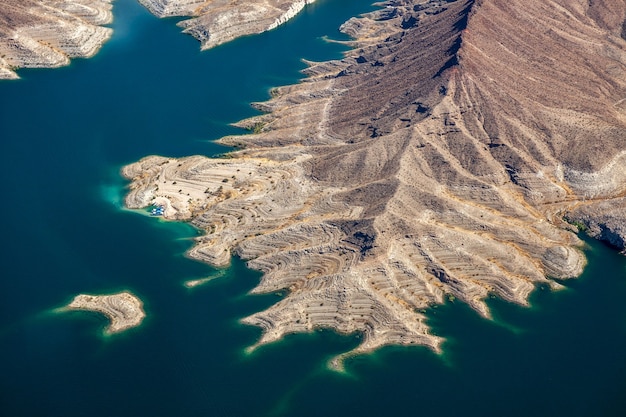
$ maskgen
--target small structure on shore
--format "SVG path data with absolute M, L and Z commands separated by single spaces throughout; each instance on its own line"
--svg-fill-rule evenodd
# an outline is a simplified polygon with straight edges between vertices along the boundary
M 163 205 L 159 205 L 155 204 L 150 213 L 153 216 L 162 216 L 164 213 L 165 208 Z

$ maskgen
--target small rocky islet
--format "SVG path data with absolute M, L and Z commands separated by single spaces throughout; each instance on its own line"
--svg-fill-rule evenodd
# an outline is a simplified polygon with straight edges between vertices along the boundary
M 110 321 L 110 325 L 106 329 L 107 334 L 119 333 L 123 331 L 140 325 L 146 315 L 143 308 L 143 304 L 139 298 L 130 292 L 121 292 L 116 294 L 104 295 L 95 295 L 81 294 L 75 297 L 65 308 L 67 310 L 78 310 L 95 312 L 100 313 L 107 317 Z

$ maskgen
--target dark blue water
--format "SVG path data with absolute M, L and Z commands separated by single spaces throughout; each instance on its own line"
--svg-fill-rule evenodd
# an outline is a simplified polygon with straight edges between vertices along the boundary
M 248 103 L 267 99 L 270 87 L 297 82 L 302 59 L 319 60 L 340 57 L 341 46 L 323 42 L 322 36 L 339 37 L 337 26 L 350 17 L 371 8 L 367 0 L 320 0 L 292 21 L 277 30 L 200 53 L 197 41 L 180 33 L 173 20 L 157 20 L 132 0 L 118 0 L 115 4 L 114 35 L 97 56 L 57 70 L 21 70 L 22 81 L 0 83 L 0 133 L 2 196 L 2 237 L 0 293 L 0 416 L 320 416 L 324 415 L 563 416 L 626 416 L 626 258 L 600 244 L 589 242 L 589 265 L 584 275 L 559 293 L 537 290 L 528 309 L 492 300 L 496 322 L 484 321 L 458 301 L 430 310 L 431 326 L 448 340 L 440 357 L 423 348 L 389 348 L 348 361 L 346 376 L 330 372 L 325 368 L 326 360 L 359 344 L 358 336 L 340 336 L 328 331 L 292 336 L 247 356 L 243 350 L 257 340 L 260 330 L 240 325 L 237 321 L 276 302 L 276 296 L 248 296 L 260 277 L 236 260 L 221 278 L 189 291 L 182 282 L 215 274 L 216 270 L 183 257 L 196 231 L 183 224 L 169 224 L 121 208 L 125 182 L 119 177 L 119 167 L 147 155 L 211 155 L 228 150 L 210 142 L 224 135 L 239 132 L 227 124 L 255 114 Z M 105 319 L 92 313 L 54 313 L 77 293 L 104 293 L 130 289 L 144 300 L 148 316 L 143 326 L 109 338 L 102 335 Z

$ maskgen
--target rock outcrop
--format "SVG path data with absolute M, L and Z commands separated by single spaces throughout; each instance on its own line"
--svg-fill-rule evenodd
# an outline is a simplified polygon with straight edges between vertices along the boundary
M 139 0 L 145 7 L 158 17 L 177 16 L 189 16 L 193 18 L 179 22 L 185 33 L 192 35 L 200 41 L 202 49 L 208 49 L 242 36 L 261 33 L 273 29 L 291 19 L 307 5 L 315 0 L 216 0 L 212 1 L 198 0 Z
M 582 203 L 574 209 L 569 211 L 566 216 L 567 220 L 577 225 L 591 236 L 597 239 L 604 241 L 626 254 L 626 197 Z
M 342 29 L 354 37 L 353 50 L 340 61 L 309 64 L 307 79 L 297 85 L 278 88 L 270 101 L 255 106 L 267 113 L 240 123 L 256 134 L 223 138 L 220 142 L 244 148 L 223 158 L 211 159 L 199 156 L 181 158 L 148 157 L 123 169 L 124 175 L 132 180 L 126 204 L 137 209 L 157 201 L 168 206 L 164 217 L 189 221 L 205 232 L 189 255 L 215 265 L 225 265 L 233 252 L 265 274 L 254 292 L 288 291 L 288 295 L 273 306 L 243 320 L 264 329 L 258 345 L 276 340 L 286 334 L 321 327 L 363 334 L 362 344 L 351 353 L 365 352 L 387 344 L 419 344 L 439 350 L 441 339 L 429 332 L 423 309 L 452 298 L 464 301 L 486 318 L 490 313 L 485 301 L 491 294 L 524 306 L 538 282 L 558 289 L 560 280 L 579 276 L 586 262 L 573 227 L 562 220 L 563 215 L 589 201 L 610 201 L 626 193 L 626 42 L 621 36 L 626 13 L 625 0 L 433 0 L 429 1 L 391 0 L 381 10 L 346 22 Z M 606 214 L 623 223 L 625 213 L 607 202 Z
M 106 295 L 87 295 L 83 294 L 76 296 L 70 304 L 65 308 L 71 310 L 81 310 L 97 312 L 106 316 L 111 322 L 106 331 L 108 334 L 118 333 L 127 329 L 140 325 L 145 317 L 145 313 L 143 309 L 143 304 L 140 299 L 128 292 Z
M 112 21 L 111 0 L 4 0 L 0 9 L 0 79 L 18 79 L 17 68 L 50 68 L 68 65 L 71 58 L 93 56 L 112 33 L 112 29 L 101 26 Z M 263 0 L 245 1 L 217 0 L 213 1 L 197 0 L 137 0 L 157 17 L 186 16 L 193 17 L 179 23 L 186 33 L 191 34 L 200 41 L 202 49 L 207 49 L 245 35 L 255 34 L 273 29 L 289 20 L 314 0 Z
M 93 56 L 107 39 L 111 36 L 112 30 L 101 26 L 112 21 L 111 0 L 3 0 L 0 9 L 0 79 L 13 79 L 18 77 L 15 71 L 19 68 L 59 67 L 69 64 L 71 58 Z

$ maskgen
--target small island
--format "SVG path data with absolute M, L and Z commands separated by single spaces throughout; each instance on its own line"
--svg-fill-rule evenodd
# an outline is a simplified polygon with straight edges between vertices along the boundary
M 119 333 L 130 328 L 138 326 L 145 317 L 145 313 L 143 309 L 143 304 L 139 298 L 129 292 L 122 292 L 117 294 L 105 295 L 91 295 L 81 294 L 75 297 L 71 303 L 66 308 L 70 310 L 82 310 L 98 312 L 106 316 L 111 322 L 106 331 L 107 334 Z

